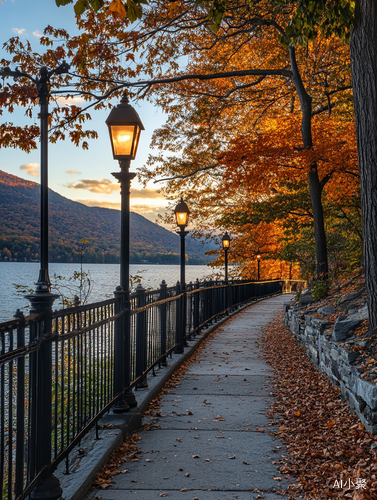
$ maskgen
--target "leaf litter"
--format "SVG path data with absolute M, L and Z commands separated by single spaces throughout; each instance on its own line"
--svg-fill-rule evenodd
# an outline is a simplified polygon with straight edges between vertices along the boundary
M 267 414 L 279 427 L 272 434 L 285 443 L 288 454 L 281 456 L 279 470 L 288 478 L 297 478 L 298 482 L 291 485 L 283 492 L 291 498 L 340 499 L 350 498 L 354 500 L 372 500 L 377 498 L 377 449 L 371 449 L 371 445 L 377 445 L 377 438 L 364 428 L 358 417 L 350 413 L 348 405 L 340 398 L 340 390 L 334 387 L 323 373 L 318 372 L 310 360 L 304 348 L 298 344 L 293 334 L 285 328 L 281 316 L 263 329 L 264 355 L 265 360 L 274 370 L 272 377 L 273 395 L 275 400 Z M 366 488 L 356 489 L 355 485 L 360 478 L 366 481 Z M 337 485 L 347 484 L 351 487 L 338 488 Z

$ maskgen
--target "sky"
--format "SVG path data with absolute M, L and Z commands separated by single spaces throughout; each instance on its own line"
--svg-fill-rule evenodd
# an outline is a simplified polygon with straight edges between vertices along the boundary
M 120 205 L 119 185 L 111 173 L 119 170 L 118 162 L 113 160 L 108 130 L 105 122 L 110 110 L 92 111 L 92 120 L 87 127 L 98 131 L 99 139 L 89 141 L 89 150 L 85 151 L 73 145 L 69 140 L 49 145 L 49 187 L 65 197 L 88 205 L 119 209 Z M 38 40 L 47 25 L 67 29 L 70 34 L 77 31 L 72 4 L 56 8 L 55 0 L 0 0 L 0 56 L 7 57 L 1 47 L 12 35 L 30 41 L 35 49 L 38 50 Z M 131 163 L 131 171 L 135 172 L 146 163 L 150 151 L 149 146 L 153 132 L 165 123 L 166 115 L 158 108 L 144 101 L 131 103 L 139 114 L 145 128 L 141 135 L 137 157 Z M 31 181 L 39 182 L 39 149 L 28 153 L 12 149 L 1 148 L 0 153 L 0 170 Z M 167 202 L 157 191 L 156 184 L 150 183 L 145 190 L 134 178 L 132 182 L 131 197 L 131 210 L 155 222 L 157 213 L 163 213 Z M 4 113 L 0 118 L 1 122 L 10 121 L 17 125 L 31 123 L 24 115 L 24 108 L 19 107 L 12 115 Z

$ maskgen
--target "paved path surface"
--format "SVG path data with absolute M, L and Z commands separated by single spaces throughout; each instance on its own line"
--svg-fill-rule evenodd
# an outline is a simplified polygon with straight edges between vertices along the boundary
M 289 483 L 278 471 L 278 461 L 284 452 L 284 445 L 268 433 L 277 428 L 270 425 L 265 413 L 272 401 L 269 384 L 270 367 L 263 360 L 259 346 L 262 328 L 281 312 L 283 303 L 289 300 L 291 296 L 279 296 L 253 304 L 225 324 L 210 338 L 183 376 L 180 385 L 171 389 L 162 399 L 158 417 L 145 417 L 144 422 L 152 421 L 159 425 L 154 429 L 137 432 L 141 439 L 139 443 L 142 458 L 137 462 L 126 462 L 120 469 L 128 469 L 127 473 L 116 475 L 111 487 L 105 490 L 93 491 L 87 495 L 86 500 L 97 498 L 108 500 L 134 499 L 139 500 L 156 500 L 164 496 L 175 500 L 223 500 L 264 498 L 268 500 L 283 499 L 276 492 L 282 487 L 287 487 Z

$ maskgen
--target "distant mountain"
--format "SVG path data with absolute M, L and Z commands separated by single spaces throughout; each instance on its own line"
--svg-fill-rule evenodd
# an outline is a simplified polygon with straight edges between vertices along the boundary
M 79 262 L 80 242 L 84 239 L 89 240 L 84 252 L 84 262 L 99 263 L 119 263 L 120 233 L 120 211 L 111 209 L 96 207 L 89 207 L 81 203 L 70 200 L 49 189 L 50 261 L 55 262 Z M 39 184 L 28 181 L 0 170 L 0 260 L 17 259 L 17 261 L 30 261 L 39 259 L 40 203 L 40 193 Z M 180 243 L 177 235 L 131 211 L 131 236 L 130 247 L 131 263 L 140 263 L 144 260 L 155 263 L 179 263 Z M 187 237 L 186 250 L 189 264 L 202 264 L 211 260 L 204 253 L 203 245 Z

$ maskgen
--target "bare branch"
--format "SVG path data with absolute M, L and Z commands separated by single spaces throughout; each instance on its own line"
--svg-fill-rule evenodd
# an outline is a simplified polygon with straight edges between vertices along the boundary
M 162 182 L 167 181 L 178 179 L 183 179 L 191 177 L 197 173 L 200 172 L 207 171 L 215 168 L 219 166 L 217 165 L 213 165 L 209 166 L 197 169 L 194 171 L 188 174 L 182 175 L 178 175 L 173 177 L 160 179 L 154 181 L 154 183 Z

